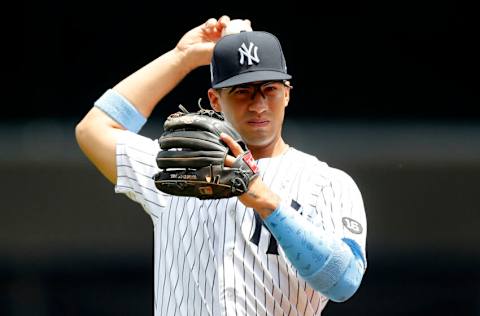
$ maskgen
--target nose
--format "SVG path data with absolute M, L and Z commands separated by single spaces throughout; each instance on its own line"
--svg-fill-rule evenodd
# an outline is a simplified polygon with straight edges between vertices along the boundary
M 250 103 L 248 108 L 249 110 L 250 111 L 258 113 L 262 113 L 267 110 L 268 106 L 267 102 L 267 98 L 263 96 L 264 95 L 260 93 L 256 93 Z

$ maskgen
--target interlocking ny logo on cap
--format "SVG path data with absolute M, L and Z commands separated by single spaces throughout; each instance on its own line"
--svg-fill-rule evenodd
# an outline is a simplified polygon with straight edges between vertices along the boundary
M 246 43 L 242 43 L 241 47 L 237 49 L 240 53 L 240 59 L 239 61 L 241 65 L 243 65 L 246 57 L 248 60 L 247 64 L 252 66 L 253 62 L 257 63 L 257 64 L 261 61 L 258 57 L 258 46 L 256 46 L 251 42 L 250 41 L 248 49 L 245 44 Z M 253 50 L 253 56 L 252 53 L 252 48 Z

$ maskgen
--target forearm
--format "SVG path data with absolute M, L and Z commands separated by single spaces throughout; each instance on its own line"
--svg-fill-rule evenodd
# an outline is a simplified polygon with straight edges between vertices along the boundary
M 118 83 L 113 89 L 127 99 L 145 118 L 149 117 L 156 104 L 166 95 L 195 67 L 186 54 L 177 49 L 173 49 L 154 60 Z
M 313 224 L 291 207 L 281 205 L 277 210 L 263 220 L 278 242 L 287 257 L 307 283 L 327 297 L 337 302 L 346 300 L 352 296 L 359 287 L 365 268 L 365 260 L 360 247 L 357 243 L 349 239 L 343 240 L 335 236 L 322 232 Z
M 317 290 L 330 299 L 338 302 L 347 300 L 355 293 L 361 282 L 366 265 L 365 258 L 360 246 L 354 241 L 350 239 L 342 239 L 327 233 L 321 233 L 317 227 L 291 207 L 281 204 L 281 198 L 265 186 L 261 180 L 254 180 L 248 192 L 239 197 L 243 204 L 253 208 L 261 217 L 284 251 L 285 255 L 295 267 L 304 280 Z

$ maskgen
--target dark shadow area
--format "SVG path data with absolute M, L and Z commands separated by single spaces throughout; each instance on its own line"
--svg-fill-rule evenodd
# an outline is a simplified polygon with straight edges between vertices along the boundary
M 81 117 L 104 91 L 135 70 L 174 47 L 180 37 L 192 27 L 225 13 L 234 18 L 250 18 L 255 30 L 265 30 L 275 33 L 282 42 L 289 71 L 293 76 L 295 108 L 289 109 L 292 117 L 351 118 L 373 120 L 393 119 L 398 120 L 479 120 L 480 95 L 478 91 L 479 51 L 473 39 L 478 36 L 479 22 L 472 8 L 454 1 L 426 2 L 348 2 L 311 3 L 304 1 L 281 3 L 256 2 L 254 6 L 232 2 L 188 4 L 188 11 L 183 3 L 138 1 L 112 5 L 99 3 L 67 3 L 56 1 L 38 2 L 24 1 L 18 10 L 19 16 L 7 17 L 5 28 L 15 31 L 5 39 L 13 42 L 6 51 L 11 62 L 1 69 L 8 87 L 6 97 L 16 105 L 21 95 L 21 105 L 4 108 L 1 119 L 14 119 L 43 117 L 76 119 Z M 154 114 L 163 117 L 174 109 L 178 103 L 195 105 L 199 97 L 206 98 L 206 89 L 210 86 L 208 66 L 196 70 L 166 98 Z

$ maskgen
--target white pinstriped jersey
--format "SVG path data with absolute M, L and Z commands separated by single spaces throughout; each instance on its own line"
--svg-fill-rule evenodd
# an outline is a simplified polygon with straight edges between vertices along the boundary
M 140 204 L 151 217 L 154 225 L 154 308 L 156 316 L 171 315 L 320 315 L 328 299 L 313 289 L 301 279 L 265 226 L 251 208 L 247 208 L 236 198 L 216 200 L 201 200 L 194 198 L 169 196 L 157 190 L 151 176 L 158 172 L 155 158 L 160 149 L 157 141 L 126 131 L 117 143 L 117 177 L 116 193 L 123 193 Z M 317 226 L 320 234 L 325 231 L 341 238 L 346 237 L 356 240 L 365 254 L 366 220 L 361 195 L 352 179 L 345 173 L 293 148 L 289 148 L 283 155 L 258 160 L 260 175 L 265 183 L 285 201 L 289 203 Z

